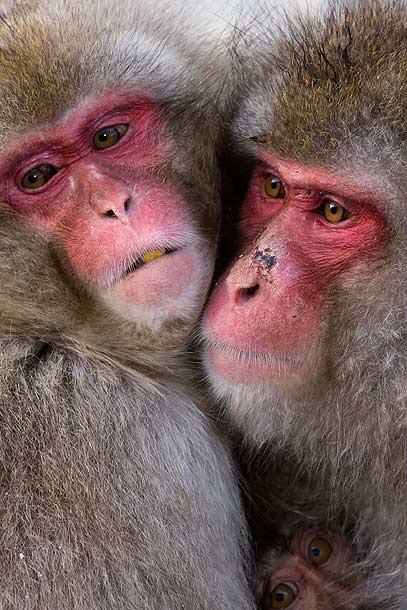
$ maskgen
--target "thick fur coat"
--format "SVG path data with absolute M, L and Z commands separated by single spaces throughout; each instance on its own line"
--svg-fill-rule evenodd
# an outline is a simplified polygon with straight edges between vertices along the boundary
M 244 566 L 245 530 L 236 483 L 228 452 L 188 387 L 190 378 L 183 348 L 204 301 L 195 304 L 193 312 L 163 327 L 158 335 L 139 324 L 118 320 L 99 306 L 79 283 L 51 238 L 15 216 L 6 200 L 0 204 L 0 606 L 5 610 L 182 610 L 247 610 L 251 607 Z M 64 116 L 90 95 L 116 87 L 147 91 L 159 105 L 179 154 L 153 169 L 161 178 L 176 184 L 192 207 L 208 257 L 215 257 L 218 207 L 216 148 L 219 141 L 219 115 L 222 103 L 217 77 L 221 62 L 215 49 L 196 34 L 188 38 L 189 19 L 147 2 L 68 2 L 51 0 L 34 5 L 21 2 L 0 21 L 0 95 L 1 155 L 7 160 L 7 149 L 14 139 Z
M 287 393 L 267 382 L 256 388 L 215 382 L 216 396 L 225 399 L 225 413 L 244 439 L 243 461 L 248 477 L 256 535 L 261 542 L 278 527 L 328 521 L 353 538 L 356 558 L 368 581 L 363 595 L 378 607 L 405 609 L 407 596 L 407 481 L 406 346 L 407 276 L 405 266 L 407 252 L 406 123 L 407 43 L 407 8 L 404 1 L 337 2 L 313 18 L 288 19 L 273 12 L 258 19 L 252 32 L 244 39 L 235 67 L 241 75 L 238 89 L 241 94 L 230 129 L 236 150 L 256 158 L 259 149 L 340 175 L 344 182 L 359 179 L 377 189 L 378 211 L 386 220 L 386 239 L 374 255 L 355 261 L 333 283 L 322 313 L 323 332 L 315 364 L 317 382 Z

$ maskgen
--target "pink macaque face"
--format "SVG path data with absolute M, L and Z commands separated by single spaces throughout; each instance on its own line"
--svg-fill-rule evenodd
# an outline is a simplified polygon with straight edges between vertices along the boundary
M 292 610 L 352 610 L 358 607 L 358 595 L 357 588 L 362 580 L 357 570 L 349 570 L 354 563 L 351 546 L 342 536 L 318 530 L 311 529 L 298 532 L 294 537 L 289 551 L 279 556 L 272 550 L 264 555 L 259 563 L 255 585 L 256 602 L 259 610 L 287 609 Z
M 205 362 L 211 377 L 223 387 L 227 384 L 255 385 L 265 381 L 283 387 L 289 383 L 304 383 L 317 369 L 324 330 L 329 325 L 328 296 L 345 271 L 349 272 L 372 253 L 378 251 L 385 235 L 385 223 L 374 204 L 371 193 L 340 177 L 265 154 L 258 164 L 242 211 L 241 226 L 241 254 L 219 281 L 211 297 L 204 320 L 204 335 L 206 342 Z
M 189 313 L 204 296 L 211 275 L 212 261 L 194 224 L 194 219 L 183 194 L 169 182 L 157 178 L 153 168 L 163 167 L 176 151 L 157 104 L 146 95 L 118 91 L 104 94 L 84 102 L 55 123 L 28 134 L 16 142 L 0 159 L 0 197 L 24 221 L 49 234 L 54 245 L 73 270 L 77 280 L 111 311 L 128 320 L 138 319 L 152 326 Z

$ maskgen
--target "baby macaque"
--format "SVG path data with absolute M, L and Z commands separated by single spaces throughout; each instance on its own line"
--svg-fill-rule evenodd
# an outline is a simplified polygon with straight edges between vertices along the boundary
M 259 609 L 264 610 L 286 609 L 295 610 L 355 610 L 359 608 L 357 590 L 361 577 L 354 568 L 353 549 L 344 536 L 321 528 L 311 528 L 297 531 L 290 537 L 283 537 L 281 543 L 263 550 L 258 561 L 255 588 L 256 599 Z

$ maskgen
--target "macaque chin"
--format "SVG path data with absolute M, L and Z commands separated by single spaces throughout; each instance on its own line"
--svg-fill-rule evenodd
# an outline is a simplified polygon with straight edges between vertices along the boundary
M 259 610 L 272 610 L 280 608 L 288 608 L 292 610 L 352 610 L 358 607 L 356 589 L 359 579 L 354 573 L 345 577 L 352 563 L 352 548 L 342 536 L 318 529 L 298 530 L 290 541 L 289 549 L 278 554 L 276 550 L 266 551 L 258 562 L 255 586 L 256 599 Z

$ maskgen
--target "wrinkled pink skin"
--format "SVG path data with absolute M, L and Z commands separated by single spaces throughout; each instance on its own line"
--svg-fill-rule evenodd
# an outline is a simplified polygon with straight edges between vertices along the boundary
M 290 605 L 284 606 L 290 610 L 355 610 L 358 606 L 358 596 L 356 588 L 360 581 L 360 577 L 354 576 L 347 582 L 347 586 L 340 584 L 346 570 L 352 563 L 352 549 L 343 537 L 338 535 L 324 532 L 320 530 L 311 529 L 297 533 L 292 540 L 290 551 L 277 558 L 272 552 L 264 557 L 259 567 L 256 585 L 256 597 L 259 610 L 273 610 L 271 594 L 274 588 L 281 583 L 289 583 L 297 591 L 297 595 Z M 309 543 L 317 536 L 325 539 L 329 544 L 332 550 L 332 554 L 328 561 L 319 565 L 313 565 L 308 556 Z
M 60 246 L 78 277 L 97 294 L 103 297 L 107 289 L 110 302 L 119 304 L 118 309 L 123 310 L 130 303 L 151 307 L 165 307 L 170 301 L 177 315 L 177 302 L 170 297 L 179 297 L 194 281 L 199 264 L 197 253 L 189 248 L 188 237 L 182 244 L 182 237 L 191 234 L 192 221 L 186 202 L 174 188 L 151 177 L 151 168 L 160 164 L 171 154 L 171 141 L 157 106 L 148 95 L 114 91 L 84 102 L 56 123 L 42 127 L 18 140 L 0 159 L 0 197 L 17 213 L 31 224 L 49 233 Z M 50 164 L 60 169 L 43 187 L 33 190 L 22 189 L 21 180 L 29 170 L 43 164 Z M 102 150 L 93 147 L 92 138 L 98 129 L 119 124 L 128 124 L 128 131 L 113 147 Z M 176 251 L 143 265 L 131 274 L 126 275 L 126 268 L 144 252 L 167 247 Z M 181 297 L 178 308 L 184 305 Z
M 324 307 L 329 291 L 345 270 L 349 271 L 372 252 L 377 251 L 384 238 L 385 222 L 374 204 L 373 195 L 367 190 L 345 180 L 318 170 L 264 154 L 254 174 L 248 196 L 243 206 L 240 232 L 242 245 L 239 256 L 221 278 L 211 296 L 204 320 L 204 334 L 207 341 L 207 363 L 209 371 L 221 382 L 254 385 L 260 381 L 271 381 L 279 386 L 294 378 L 304 381 L 312 374 L 324 321 Z M 337 224 L 330 223 L 318 212 L 325 200 L 332 200 L 347 210 L 350 218 Z M 284 199 L 273 199 L 266 195 L 264 188 L 266 177 L 271 174 L 278 177 L 284 185 L 285 195 Z

